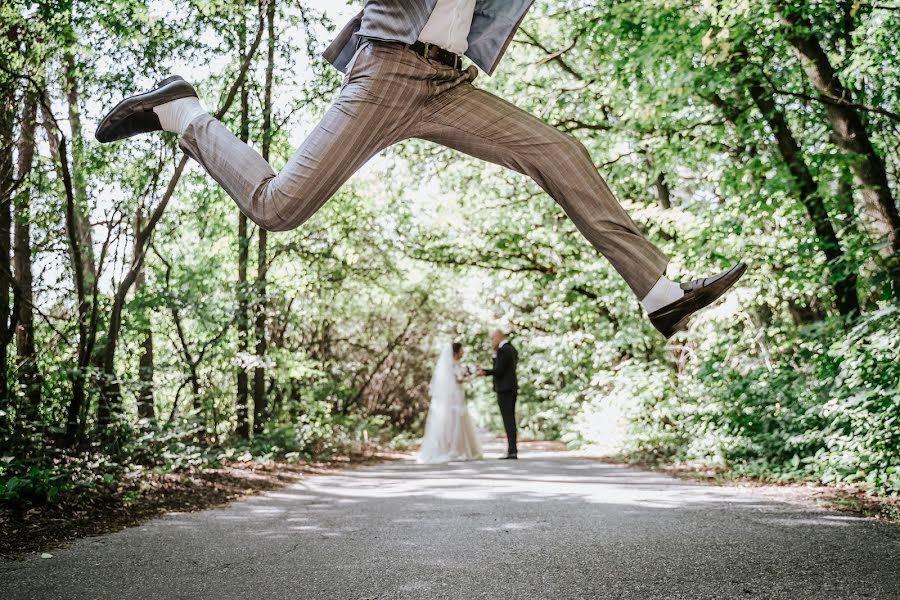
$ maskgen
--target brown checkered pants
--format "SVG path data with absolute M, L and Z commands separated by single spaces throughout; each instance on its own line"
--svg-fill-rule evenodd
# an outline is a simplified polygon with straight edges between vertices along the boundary
M 477 72 L 473 66 L 463 72 L 424 58 L 398 44 L 364 42 L 334 105 L 278 174 L 258 154 L 209 115 L 196 118 L 182 136 L 181 147 L 213 176 L 253 221 L 266 230 L 288 230 L 298 227 L 315 213 L 367 160 L 388 146 L 409 138 L 423 138 L 528 175 L 560 204 L 582 234 L 611 262 L 641 300 L 664 272 L 669 259 L 639 232 L 594 166 L 588 153 L 578 141 L 505 101 L 472 85 Z

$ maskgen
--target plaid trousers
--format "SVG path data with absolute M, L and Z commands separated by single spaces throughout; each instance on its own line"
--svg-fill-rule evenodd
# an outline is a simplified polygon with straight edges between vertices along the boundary
M 472 85 L 478 71 L 472 66 L 462 71 L 425 58 L 397 43 L 364 41 L 336 101 L 278 174 L 261 156 L 208 114 L 193 119 L 179 142 L 182 149 L 193 158 L 223 187 L 247 216 L 266 231 L 293 230 L 312 216 L 364 163 L 384 148 L 411 137 L 428 140 L 464 153 L 506 167 L 530 177 L 560 205 L 586 239 L 611 262 L 639 299 L 643 299 L 665 271 L 669 259 L 642 235 L 597 171 L 586 149 L 577 140 L 503 100 Z

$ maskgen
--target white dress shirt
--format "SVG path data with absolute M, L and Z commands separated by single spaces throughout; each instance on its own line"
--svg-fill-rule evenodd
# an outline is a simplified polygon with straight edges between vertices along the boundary
M 463 55 L 468 48 L 468 37 L 474 15 L 476 0 L 437 0 L 434 10 L 419 36 L 419 41 L 435 45 L 459 55 Z

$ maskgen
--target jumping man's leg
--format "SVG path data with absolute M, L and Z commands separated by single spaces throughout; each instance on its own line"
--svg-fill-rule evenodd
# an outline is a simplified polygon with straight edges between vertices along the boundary
M 585 148 L 576 140 L 507 102 L 467 83 L 455 87 L 433 101 L 434 109 L 429 112 L 427 105 L 416 136 L 433 141 L 485 160 L 502 165 L 529 176 L 559 203 L 579 230 L 613 265 L 640 299 L 644 298 L 664 274 L 669 259 L 643 236 L 621 206 L 595 167 Z
M 741 263 L 713 277 L 680 284 L 665 279 L 668 258 L 638 230 L 597 171 L 586 149 L 576 140 L 501 99 L 471 85 L 472 73 L 467 82 L 453 84 L 454 73 L 447 72 L 447 89 L 434 95 L 424 107 L 421 121 L 414 135 L 507 167 L 529 176 L 559 203 L 588 241 L 608 259 L 642 302 L 653 325 L 667 338 L 685 328 L 691 316 L 723 295 L 745 272 L 747 266 Z
M 277 175 L 258 152 L 232 134 L 222 123 L 200 109 L 192 89 L 186 82 L 174 83 L 170 102 L 156 105 L 160 110 L 151 114 L 146 107 L 167 93 L 163 85 L 161 94 L 152 92 L 126 100 L 111 111 L 98 131 L 99 141 L 109 141 L 162 127 L 183 135 L 179 143 L 184 151 L 200 163 L 234 200 L 249 218 L 266 230 L 288 230 L 299 226 L 311 216 L 374 154 L 404 137 L 427 91 L 427 85 L 415 68 L 422 69 L 417 63 L 397 59 L 396 50 L 368 44 L 362 47 L 338 99 Z
M 372 156 L 401 138 L 407 126 L 407 118 L 417 102 L 416 94 L 396 95 L 388 101 L 387 96 L 391 78 L 387 72 L 377 77 L 366 77 L 363 82 L 350 81 L 324 117 L 277 175 L 256 151 L 239 140 L 219 122 L 208 116 L 195 119 L 186 130 L 180 145 L 191 156 L 196 159 L 229 194 L 245 214 L 262 227 L 269 230 L 288 230 L 298 227 L 310 217 Z M 359 56 L 352 75 L 365 68 L 364 57 Z

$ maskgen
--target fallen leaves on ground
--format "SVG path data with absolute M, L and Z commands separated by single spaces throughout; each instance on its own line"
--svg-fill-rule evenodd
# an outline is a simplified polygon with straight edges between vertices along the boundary
M 375 463 L 395 460 L 402 455 L 385 452 L 375 452 L 364 456 L 338 457 L 326 462 L 300 464 L 274 461 L 266 463 L 231 463 L 216 469 L 193 469 L 174 473 L 160 474 L 145 473 L 141 478 L 125 482 L 116 489 L 101 488 L 82 491 L 80 495 L 62 504 L 44 506 L 27 509 L 5 508 L 0 511 L 0 528 L 4 533 L 0 538 L 0 558 L 16 558 L 28 553 L 57 548 L 79 538 L 111 533 L 169 512 L 192 512 L 222 505 L 238 498 L 257 494 L 293 483 L 307 476 L 333 473 L 340 470 Z M 44 552 L 40 558 L 52 558 L 51 554 Z

